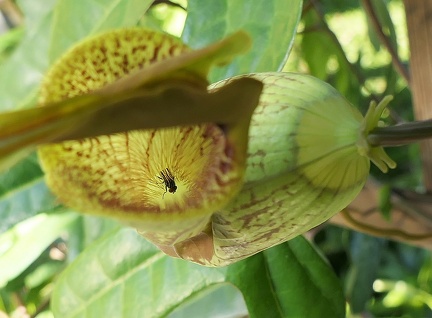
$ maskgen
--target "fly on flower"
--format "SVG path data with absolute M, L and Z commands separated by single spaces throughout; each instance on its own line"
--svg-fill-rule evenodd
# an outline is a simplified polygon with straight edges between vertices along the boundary
M 163 195 L 168 192 L 173 193 L 175 193 L 177 189 L 177 187 L 175 183 L 174 177 L 171 172 L 167 167 L 166 169 L 161 171 L 161 178 L 159 175 L 158 178 L 162 180 L 165 185 L 165 191 Z

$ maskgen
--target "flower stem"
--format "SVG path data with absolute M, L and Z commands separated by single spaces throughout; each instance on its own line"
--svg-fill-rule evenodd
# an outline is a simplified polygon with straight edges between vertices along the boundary
M 432 119 L 429 120 L 405 123 L 393 126 L 385 127 L 376 127 L 367 135 L 367 139 L 368 143 L 372 146 L 382 146 L 386 147 L 393 146 L 400 146 L 416 142 L 420 140 L 428 138 L 432 138 Z

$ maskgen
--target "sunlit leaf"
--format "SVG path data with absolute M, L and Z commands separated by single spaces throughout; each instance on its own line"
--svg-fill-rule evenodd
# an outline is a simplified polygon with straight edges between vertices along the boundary
M 223 79 L 243 73 L 277 71 L 282 69 L 290 51 L 296 32 L 302 8 L 302 0 L 261 0 L 255 1 L 241 0 L 229 1 L 231 0 L 209 1 L 204 6 L 201 0 L 188 0 L 188 13 L 182 38 L 190 47 L 201 47 L 217 40 L 239 29 L 247 31 L 253 39 L 253 49 L 247 54 L 237 59 L 230 65 L 220 69 L 213 70 L 210 77 L 211 82 Z
M 30 265 L 53 241 L 61 235 L 65 230 L 78 216 L 74 213 L 69 213 L 65 212 L 56 214 L 41 214 L 23 221 L 4 233 L 0 237 L 0 287 L 3 287 L 7 282 L 16 277 Z
M 54 62 L 66 49 L 83 38 L 95 33 L 105 30 L 120 27 L 134 26 L 144 14 L 153 1 L 149 0 L 130 0 L 126 1 L 122 0 L 63 0 L 58 2 L 55 8 L 52 26 L 53 31 L 49 51 L 49 56 L 50 62 Z
M 14 52 L 8 59 L 4 60 L 0 66 L 0 85 L 1 89 L 0 100 L 0 110 L 7 110 L 12 109 L 27 102 L 35 96 L 37 86 L 41 79 L 45 70 L 48 66 L 48 60 L 47 55 L 53 7 L 57 1 L 55 0 L 45 0 L 42 5 L 39 1 L 29 0 L 19 0 L 18 3 L 26 19 L 26 26 L 24 38 Z

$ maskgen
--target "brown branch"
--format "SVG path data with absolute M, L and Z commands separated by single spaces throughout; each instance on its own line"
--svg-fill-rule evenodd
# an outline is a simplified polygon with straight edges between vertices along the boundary
M 393 65 L 397 71 L 405 80 L 409 86 L 410 82 L 410 78 L 408 70 L 406 66 L 402 62 L 398 55 L 396 48 L 392 44 L 388 36 L 384 34 L 382 26 L 379 20 L 372 4 L 370 0 L 361 0 L 366 13 L 370 19 L 371 22 L 380 41 L 387 50 L 391 56 Z
M 404 242 L 414 245 L 432 250 L 432 203 L 428 195 L 415 193 L 403 190 L 399 191 L 394 191 L 391 198 L 392 207 L 390 215 L 390 220 L 386 220 L 382 215 L 378 204 L 379 200 L 380 185 L 370 179 L 364 188 L 355 200 L 345 209 L 340 213 L 334 216 L 329 222 L 358 231 L 377 236 Z
M 21 294 L 18 292 L 13 292 L 12 295 L 13 299 L 18 303 L 18 306 L 21 306 L 25 308 L 25 303 L 23 299 Z
M 313 8 L 313 4 L 309 1 L 305 3 L 304 3 L 302 11 L 302 16 L 306 14 L 310 10 Z
M 14 2 L 10 0 L 0 0 L 0 10 L 4 15 L 9 23 L 11 27 L 16 27 L 22 25 L 24 19 L 22 13 Z
M 428 234 L 419 235 L 413 234 L 408 233 L 401 229 L 395 228 L 381 228 L 368 223 L 364 223 L 356 219 L 350 214 L 354 211 L 348 212 L 348 209 L 344 209 L 341 214 L 345 219 L 350 224 L 355 228 L 363 232 L 369 233 L 375 236 L 396 237 L 406 241 L 414 241 L 427 239 L 432 237 L 432 233 Z

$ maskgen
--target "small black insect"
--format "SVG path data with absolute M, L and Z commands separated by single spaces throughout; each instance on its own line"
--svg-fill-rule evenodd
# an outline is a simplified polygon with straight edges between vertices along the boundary
M 161 178 L 159 175 L 158 178 L 162 180 L 165 185 L 165 191 L 163 195 L 168 192 L 173 193 L 175 193 L 177 189 L 177 187 L 175 183 L 174 177 L 171 172 L 167 167 L 166 169 L 161 171 Z

